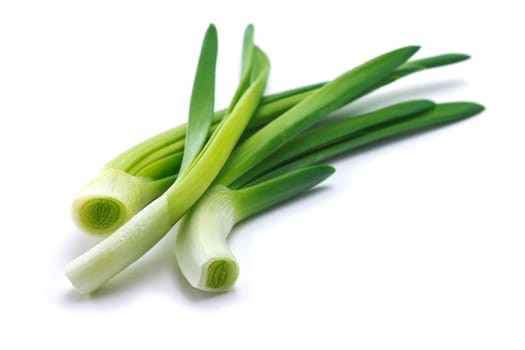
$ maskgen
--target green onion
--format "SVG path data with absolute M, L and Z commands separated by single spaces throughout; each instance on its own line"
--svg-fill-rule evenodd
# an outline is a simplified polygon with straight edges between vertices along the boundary
M 157 135 L 129 149 L 106 164 L 96 177 L 84 186 L 74 198 L 71 209 L 72 218 L 79 228 L 88 233 L 100 235 L 105 235 L 113 232 L 149 203 L 163 193 L 175 180 L 183 159 L 186 128 L 185 124 Z M 249 124 L 247 129 L 255 131 L 315 92 L 326 83 L 319 83 L 270 95 L 263 98 L 260 105 Z M 415 72 L 463 61 L 470 56 L 462 54 L 445 54 L 407 62 L 403 64 L 370 90 L 372 90 Z M 215 113 L 212 121 L 211 130 L 215 130 L 227 111 L 222 110 Z M 253 28 L 247 29 L 246 40 L 250 42 L 250 30 L 253 32 Z
M 68 264 L 65 272 L 74 287 L 82 293 L 92 293 L 138 259 L 164 237 L 180 219 L 175 254 L 182 273 L 193 287 L 207 291 L 217 292 L 231 289 L 239 276 L 239 266 L 227 242 L 227 237 L 237 223 L 308 190 L 333 174 L 334 169 L 326 165 L 315 165 L 327 159 L 381 140 L 434 127 L 469 117 L 483 111 L 483 106 L 471 102 L 435 103 L 428 100 L 418 100 L 400 103 L 358 116 L 349 116 L 324 123 L 319 122 L 334 111 L 358 98 L 398 79 L 419 71 L 462 61 L 470 57 L 462 54 L 448 54 L 407 61 L 420 47 L 408 46 L 383 54 L 343 74 L 331 81 L 302 87 L 263 97 L 269 73 L 269 61 L 266 55 L 254 42 L 254 30 L 252 25 L 247 26 L 243 41 L 241 79 L 228 107 L 214 113 L 215 82 L 218 42 L 216 27 L 211 23 L 203 40 L 192 91 L 187 125 L 181 125 L 150 138 L 122 153 L 109 162 L 92 181 L 82 188 L 72 204 L 72 217 L 80 228 L 94 234 L 113 234 Z
M 226 240 L 234 225 L 247 218 L 307 190 L 325 179 L 333 173 L 334 169 L 328 166 L 316 166 L 295 171 L 253 186 L 238 190 L 232 190 L 224 186 L 216 186 L 210 189 L 181 221 L 178 228 L 175 250 L 178 263 L 181 270 L 185 277 L 192 286 L 201 290 L 219 292 L 231 288 L 237 279 L 239 271 L 237 262 L 228 245 Z
M 248 72 L 253 79 L 248 87 L 240 86 L 241 93 L 236 93 L 237 102 L 230 107 L 231 112 L 226 115 L 211 136 L 202 150 L 196 155 L 192 155 L 192 160 L 182 175 L 159 197 L 145 207 L 110 236 L 88 251 L 67 265 L 66 274 L 76 289 L 83 293 L 91 293 L 139 258 L 158 242 L 197 200 L 204 193 L 223 166 L 260 102 L 266 83 L 269 71 L 269 62 L 265 54 L 258 48 L 251 45 L 244 45 L 253 48 L 253 61 Z M 207 104 L 206 114 L 212 117 L 213 105 L 209 103 L 209 99 L 213 99 L 213 90 L 210 86 L 214 80 L 215 65 L 199 64 L 208 60 L 203 59 L 199 62 L 192 96 L 197 96 Z M 201 55 L 216 55 L 217 45 L 217 36 L 215 27 L 210 25 L 204 39 Z M 190 116 L 190 122 L 201 121 L 201 117 Z M 200 109 L 189 109 L 195 112 Z M 208 124 L 197 122 L 203 125 Z
M 182 219 L 178 230 L 175 251 L 180 270 L 190 284 L 197 289 L 212 292 L 221 292 L 229 289 L 234 285 L 239 273 L 239 267 L 236 259 L 226 241 L 235 224 L 250 216 L 304 191 L 328 176 L 328 168 L 302 168 L 341 154 L 357 147 L 369 144 L 385 138 L 438 126 L 472 116 L 482 111 L 483 107 L 479 104 L 464 102 L 437 104 L 427 100 L 400 103 L 365 115 L 336 120 L 312 129 L 288 142 L 276 156 L 263 161 L 257 169 L 276 169 L 256 179 L 246 187 L 236 190 L 223 186 L 214 186 Z M 280 167 L 275 165 L 286 164 Z

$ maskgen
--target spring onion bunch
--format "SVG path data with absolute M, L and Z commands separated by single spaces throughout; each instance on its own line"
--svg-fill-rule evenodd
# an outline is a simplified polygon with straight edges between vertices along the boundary
M 483 108 L 478 104 L 463 102 L 439 104 L 426 100 L 404 102 L 358 116 L 350 116 L 319 125 L 320 121 L 339 108 L 380 87 L 412 73 L 461 61 L 469 57 L 461 54 L 449 54 L 408 61 L 420 47 L 409 46 L 388 52 L 362 64 L 332 80 L 263 97 L 269 70 L 269 61 L 264 52 L 253 43 L 253 26 L 246 27 L 243 46 L 241 79 L 229 107 L 214 113 L 215 77 L 218 41 L 215 27 L 211 24 L 204 37 L 191 96 L 188 123 L 157 135 L 133 147 L 116 157 L 105 166 L 97 177 L 85 186 L 72 203 L 72 216 L 79 227 L 94 234 L 112 234 L 66 266 L 66 275 L 76 289 L 83 293 L 93 292 L 138 259 L 166 235 L 181 218 L 175 248 L 177 260 L 183 274 L 192 286 L 206 291 L 223 291 L 233 287 L 239 272 L 238 264 L 227 244 L 227 237 L 236 223 L 301 193 L 323 181 L 335 171 L 332 167 L 318 164 L 332 157 L 379 140 L 451 122 L 479 113 Z

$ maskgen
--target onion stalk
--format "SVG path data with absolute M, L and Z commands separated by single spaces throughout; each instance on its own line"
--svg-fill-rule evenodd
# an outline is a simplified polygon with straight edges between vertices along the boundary
M 175 252 L 179 267 L 188 282 L 195 288 L 210 292 L 221 292 L 232 288 L 236 281 L 239 273 L 238 263 L 226 240 L 235 224 L 247 218 L 306 190 L 330 175 L 326 166 L 304 168 L 355 149 L 384 139 L 434 127 L 473 116 L 481 112 L 484 107 L 476 103 L 460 102 L 437 104 L 427 100 L 420 100 L 401 103 L 357 117 L 345 117 L 314 128 L 290 141 L 273 157 L 267 159 L 254 168 L 250 175 L 257 178 L 247 185 L 242 184 L 242 177 L 232 186 L 228 187 L 220 185 L 214 187 L 183 217 L 178 228 Z
M 176 255 L 179 266 L 188 282 L 194 287 L 206 291 L 220 292 L 230 289 L 237 279 L 239 271 L 238 264 L 226 241 L 234 225 L 241 221 L 281 202 L 307 190 L 325 179 L 333 173 L 334 169 L 328 166 L 315 166 L 292 172 L 256 185 L 238 190 L 233 190 L 223 186 L 216 186 L 210 189 L 182 219 L 179 226 L 175 248 Z

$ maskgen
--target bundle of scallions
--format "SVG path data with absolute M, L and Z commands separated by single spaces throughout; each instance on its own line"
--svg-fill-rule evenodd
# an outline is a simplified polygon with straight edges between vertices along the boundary
M 102 241 L 67 265 L 66 275 L 77 290 L 83 293 L 92 293 L 138 259 L 158 242 L 179 222 L 174 253 L 183 274 L 193 287 L 208 291 L 225 291 L 233 286 L 239 274 L 238 263 L 228 246 L 227 237 L 236 223 L 310 189 L 331 175 L 335 169 L 321 162 L 374 142 L 446 124 L 472 116 L 484 110 L 480 104 L 469 102 L 435 103 L 429 100 L 415 100 L 403 102 L 360 115 L 349 115 L 319 123 L 333 112 L 362 96 L 413 73 L 462 61 L 469 57 L 462 54 L 446 54 L 415 60 L 409 60 L 420 47 L 408 46 L 391 51 L 365 62 L 330 81 L 263 96 L 269 73 L 269 58 L 254 42 L 253 25 L 247 26 L 243 40 L 241 78 L 230 104 L 226 109 L 214 112 L 215 79 L 218 43 L 216 27 L 210 24 L 205 34 L 196 71 L 190 103 L 188 122 L 152 137 L 117 156 L 105 165 L 96 177 L 82 188 L 72 202 L 72 218 L 82 231 L 97 235 L 108 235 Z

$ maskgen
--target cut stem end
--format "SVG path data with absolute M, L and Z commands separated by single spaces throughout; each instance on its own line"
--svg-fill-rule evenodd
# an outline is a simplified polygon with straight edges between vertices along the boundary
M 216 292 L 226 291 L 232 287 L 237 279 L 239 272 L 237 262 L 229 258 L 215 259 L 217 258 L 211 260 L 206 264 L 203 267 L 202 275 L 204 280 L 205 291 Z
M 126 220 L 126 209 L 122 203 L 112 198 L 94 198 L 83 203 L 79 211 L 79 216 L 78 221 L 82 221 L 78 226 L 86 227 L 88 232 L 97 235 L 103 235 L 111 233 L 123 224 Z
M 103 169 L 97 177 L 83 187 L 72 202 L 71 213 L 72 219 L 78 227 L 87 233 L 95 235 L 107 235 L 113 233 L 148 203 L 160 195 L 173 180 L 169 178 L 158 180 L 151 180 L 147 178 L 137 177 L 117 169 Z

